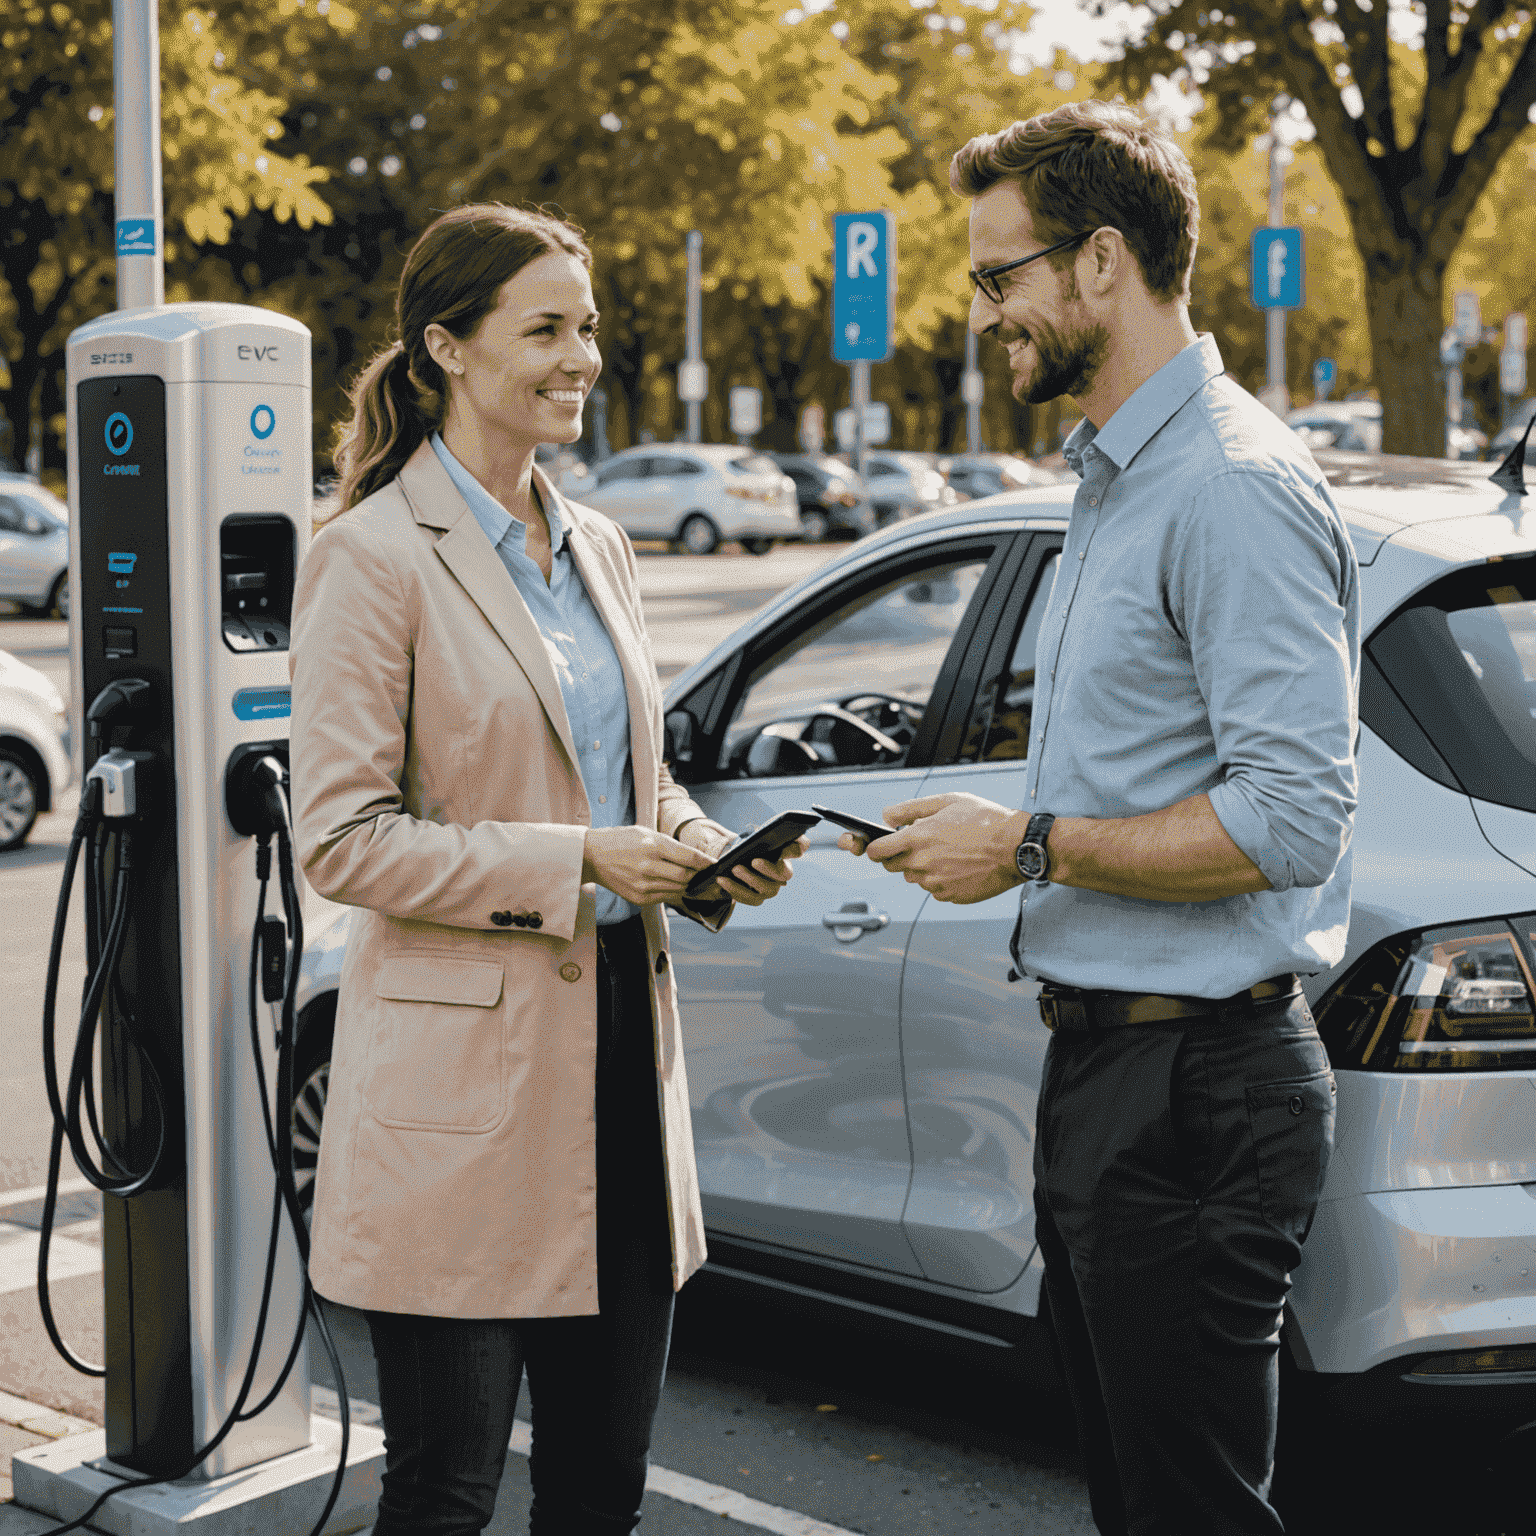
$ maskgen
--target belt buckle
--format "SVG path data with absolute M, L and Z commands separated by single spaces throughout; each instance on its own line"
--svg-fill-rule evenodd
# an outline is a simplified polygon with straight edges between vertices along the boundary
M 1059 1021 L 1056 1009 L 1056 998 L 1047 995 L 1042 991 L 1038 999 L 1038 1003 L 1042 1020 L 1049 1031 L 1053 1033 L 1057 1030 Z

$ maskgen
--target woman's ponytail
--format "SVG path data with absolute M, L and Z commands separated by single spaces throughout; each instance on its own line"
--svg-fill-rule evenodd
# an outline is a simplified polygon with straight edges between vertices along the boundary
M 411 375 L 409 359 L 402 345 L 398 342 L 371 359 L 348 393 L 354 410 L 351 419 L 341 429 L 333 459 L 339 475 L 337 511 L 345 511 L 394 478 L 435 424 L 424 414 L 422 398 Z
M 562 250 L 591 267 L 591 255 L 578 227 L 549 213 L 484 202 L 451 209 L 428 227 L 407 256 L 396 299 L 397 342 L 370 360 L 351 388 L 352 418 L 340 427 L 333 457 L 339 477 L 337 511 L 344 512 L 394 479 L 429 434 L 443 424 L 451 386 L 425 343 L 427 326 L 438 325 L 460 340 L 468 339 L 497 304 L 502 286 L 532 260 Z

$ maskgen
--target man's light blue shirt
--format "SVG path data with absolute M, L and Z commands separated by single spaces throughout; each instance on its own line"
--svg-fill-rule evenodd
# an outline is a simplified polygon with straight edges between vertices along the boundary
M 1064 455 L 1082 477 L 1038 644 L 1024 808 L 1065 817 L 1124 818 L 1155 812 L 1205 792 L 1232 841 L 1266 876 L 1273 889 L 1211 901 L 1180 903 L 1111 895 L 1057 884 L 1024 886 L 1014 960 L 1029 975 L 1085 988 L 1219 998 L 1286 972 L 1318 973 L 1343 958 L 1349 918 L 1360 651 L 1359 569 L 1351 538 L 1319 468 L 1296 434 L 1225 375 L 1215 340 L 1205 334 L 1160 368 L 1097 430 L 1085 419 L 1066 441 Z
M 614 827 L 634 824 L 634 791 L 627 692 L 621 664 L 610 636 L 572 560 L 556 498 L 543 506 L 549 527 L 552 556 L 550 581 L 546 583 L 538 563 L 526 553 L 526 529 L 468 472 L 434 432 L 430 440 L 433 449 L 515 583 L 540 632 L 560 686 L 587 795 L 592 827 Z M 639 908 L 599 885 L 595 918 L 599 926 L 619 922 L 638 914 Z

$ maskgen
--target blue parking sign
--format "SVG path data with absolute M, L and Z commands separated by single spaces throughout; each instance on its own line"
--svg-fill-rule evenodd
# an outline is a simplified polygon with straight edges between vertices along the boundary
M 1266 226 L 1255 230 L 1252 237 L 1251 294 L 1253 304 L 1260 309 L 1295 309 L 1303 304 L 1304 257 L 1302 231 L 1296 226 Z
M 890 213 L 882 212 L 837 214 L 834 220 L 834 272 L 832 322 L 834 359 L 841 362 L 888 361 L 893 351 L 896 263 L 894 222 Z

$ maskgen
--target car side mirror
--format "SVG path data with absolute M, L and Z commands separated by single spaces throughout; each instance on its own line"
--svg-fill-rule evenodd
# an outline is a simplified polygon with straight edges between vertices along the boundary
M 664 727 L 665 738 L 664 755 L 667 762 L 673 765 L 688 765 L 693 761 L 696 724 L 691 714 L 686 709 L 676 709 L 665 715 Z

